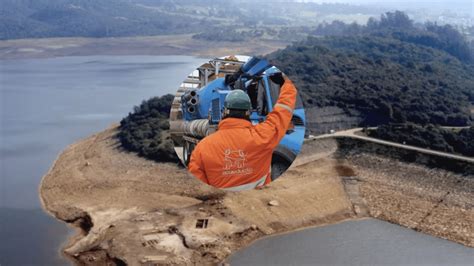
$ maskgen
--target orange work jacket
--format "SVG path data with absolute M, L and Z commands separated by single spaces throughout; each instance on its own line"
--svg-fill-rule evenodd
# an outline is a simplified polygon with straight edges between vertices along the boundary
M 272 111 L 267 116 L 264 122 L 254 125 L 248 120 L 236 118 L 226 118 L 220 121 L 217 131 L 201 140 L 196 146 L 191 156 L 188 169 L 191 173 L 202 181 L 215 187 L 235 191 L 255 188 L 271 182 L 270 170 L 273 151 L 285 135 L 290 123 L 296 100 L 296 88 L 290 80 L 285 78 L 279 97 Z

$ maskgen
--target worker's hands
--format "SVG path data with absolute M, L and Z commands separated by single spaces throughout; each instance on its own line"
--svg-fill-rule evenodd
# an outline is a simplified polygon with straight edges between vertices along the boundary
M 275 83 L 281 86 L 284 84 L 285 80 L 284 74 L 281 72 L 277 72 L 275 73 L 270 76 L 270 80 Z

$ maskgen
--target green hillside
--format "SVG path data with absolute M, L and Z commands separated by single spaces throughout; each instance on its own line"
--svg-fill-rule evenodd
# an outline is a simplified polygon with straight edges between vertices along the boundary
M 0 39 L 36 38 L 51 37 L 100 37 L 123 36 L 135 36 L 169 34 L 190 33 L 211 25 L 212 20 L 197 18 L 193 18 L 177 13 L 170 14 L 164 9 L 154 9 L 138 5 L 130 1 L 116 0 L 99 0 L 95 1 L 87 0 L 2 0 L 0 7 Z
M 182 0 L 178 1 L 170 0 L 2 0 L 0 6 L 0 40 L 26 38 L 65 37 L 100 37 L 143 36 L 169 34 L 194 33 L 199 38 L 217 40 L 233 40 L 227 35 L 216 35 L 216 30 L 235 31 L 240 33 L 244 31 L 245 38 L 260 38 L 259 32 L 263 30 L 267 33 L 264 38 L 279 39 L 293 37 L 295 31 L 309 33 L 308 26 L 314 26 L 327 18 L 332 19 L 336 18 L 345 19 L 364 18 L 380 12 L 373 8 L 340 4 L 290 3 L 276 0 L 266 1 L 230 0 Z
M 268 56 L 273 62 L 293 79 L 300 90 L 307 107 L 314 106 L 336 106 L 360 111 L 365 117 L 363 125 L 375 125 L 393 122 L 399 123 L 410 122 L 421 124 L 429 123 L 454 126 L 464 126 L 470 123 L 470 105 L 474 100 L 474 73 L 472 65 L 467 65 L 445 52 L 388 38 L 361 36 L 344 37 L 311 38 L 306 41 L 296 44 Z

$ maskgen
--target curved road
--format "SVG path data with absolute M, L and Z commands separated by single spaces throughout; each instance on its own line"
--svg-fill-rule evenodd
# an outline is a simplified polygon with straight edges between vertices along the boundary
M 408 145 L 397 143 L 365 136 L 359 135 L 355 133 L 361 132 L 363 128 L 354 128 L 348 130 L 338 131 L 334 133 L 310 137 L 309 139 L 316 139 L 336 137 L 348 137 L 358 139 L 375 143 L 379 144 L 392 146 L 404 149 L 417 151 L 423 153 L 441 156 L 443 157 L 470 162 L 470 163 L 474 163 L 474 157 L 469 157 L 442 152 Z

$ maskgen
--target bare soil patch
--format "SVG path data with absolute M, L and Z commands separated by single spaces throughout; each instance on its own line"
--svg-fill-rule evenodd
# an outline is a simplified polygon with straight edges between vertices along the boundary
M 310 226 L 318 226 L 371 216 L 473 247 L 474 237 L 472 225 L 474 220 L 474 178 L 449 172 L 401 162 L 364 153 L 355 153 L 343 159 L 335 157 L 333 153 L 337 148 L 335 140 L 314 141 L 305 146 L 302 153 L 292 167 L 277 180 L 263 189 L 240 192 L 225 192 L 206 185 L 191 176 L 180 166 L 168 163 L 157 163 L 137 156 L 122 149 L 116 137 L 117 125 L 71 145 L 60 155 L 48 173 L 44 177 L 39 191 L 45 209 L 57 218 L 81 229 L 69 242 L 63 251 L 77 263 L 83 265 L 111 264 L 150 265 L 216 264 L 221 262 L 233 252 L 264 236 L 296 230 Z

